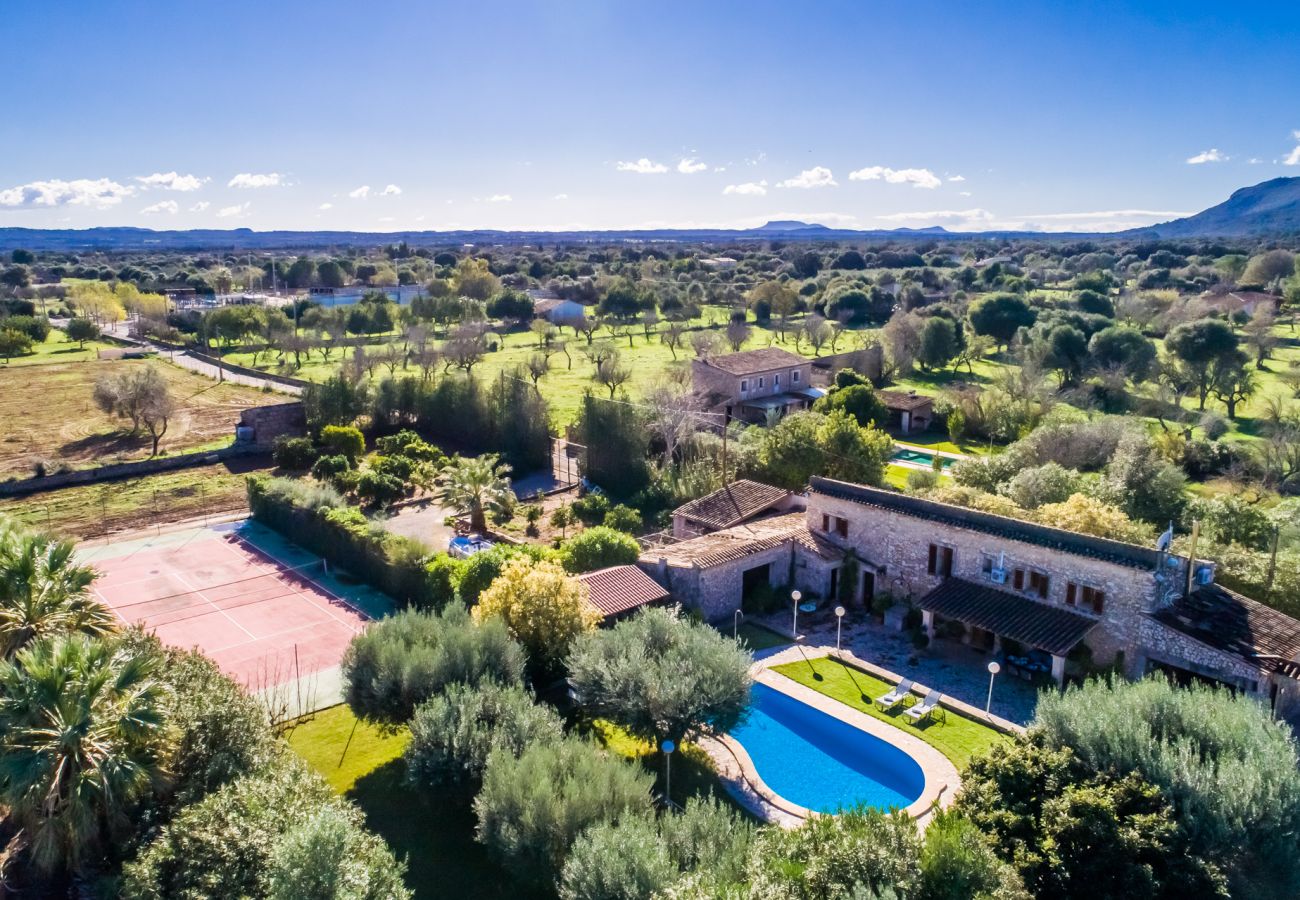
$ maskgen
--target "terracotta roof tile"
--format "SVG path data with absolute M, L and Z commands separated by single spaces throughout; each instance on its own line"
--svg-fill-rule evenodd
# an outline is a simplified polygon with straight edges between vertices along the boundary
M 643 565 L 654 565 L 662 558 L 670 566 L 686 567 L 697 565 L 704 568 L 732 561 L 793 542 L 826 560 L 842 559 L 845 552 L 824 537 L 808 530 L 804 513 L 797 512 L 758 520 L 644 552 L 640 558 Z
M 635 565 L 620 565 L 582 574 L 577 577 L 587 586 L 590 603 L 607 618 L 619 615 L 649 604 L 665 600 L 670 596 L 669 592 Z
M 1005 591 L 960 578 L 948 578 L 922 598 L 917 604 L 921 609 L 974 626 L 1055 655 L 1065 656 L 1099 621 L 1076 612 L 1036 601 Z
M 878 390 L 877 395 L 888 409 L 895 410 L 912 411 L 933 404 L 934 398 L 930 396 L 909 392 Z
M 1275 658 L 1278 664 L 1294 659 L 1300 652 L 1300 621 L 1218 585 L 1209 585 L 1198 589 L 1151 614 L 1156 621 L 1211 647 L 1253 663 L 1270 663 L 1260 657 Z
M 729 527 L 752 517 L 789 497 L 791 491 L 750 480 L 738 480 L 717 491 L 689 502 L 674 510 L 673 516 L 682 516 L 714 530 Z
M 707 359 L 707 364 L 733 375 L 746 375 L 762 373 L 775 369 L 800 366 L 809 363 L 808 359 L 780 348 L 770 347 L 711 357 Z

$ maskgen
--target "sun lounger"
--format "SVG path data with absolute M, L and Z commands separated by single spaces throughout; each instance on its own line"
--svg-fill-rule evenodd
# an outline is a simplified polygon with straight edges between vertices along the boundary
M 909 695 L 913 682 L 911 679 L 904 679 L 889 692 L 875 701 L 884 709 L 891 708 L 899 703 Z
M 938 707 L 943 695 L 937 692 L 933 692 L 918 703 L 906 710 L 906 714 L 915 721 L 919 722 L 932 715 Z

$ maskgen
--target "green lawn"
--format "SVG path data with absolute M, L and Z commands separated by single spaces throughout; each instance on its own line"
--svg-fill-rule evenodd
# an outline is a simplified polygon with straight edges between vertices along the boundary
M 792 643 L 789 639 L 770 629 L 750 622 L 744 622 L 739 626 L 738 636 L 750 650 L 755 652 L 777 647 L 786 646 Z
M 695 744 L 686 743 L 671 755 L 671 797 L 676 804 L 683 805 L 692 797 L 713 795 L 749 816 L 748 812 L 737 806 L 719 783 L 713 763 L 706 753 Z M 631 735 L 620 726 L 607 720 L 599 719 L 590 724 L 589 729 L 592 737 L 602 746 L 616 755 L 639 762 L 645 769 L 655 775 L 657 789 L 662 791 L 664 775 L 664 755 L 649 743 Z
M 471 809 L 465 804 L 428 798 L 404 784 L 405 767 L 401 755 L 407 742 L 408 734 L 388 735 L 357 721 L 345 704 L 325 710 L 292 729 L 288 743 L 346 797 L 356 803 L 365 814 L 367 826 L 385 839 L 396 854 L 408 861 L 407 883 L 417 898 L 484 898 L 488 900 L 531 900 L 535 895 L 520 887 L 490 858 L 486 850 L 474 840 L 475 820 Z
M 772 670 L 851 707 L 917 736 L 940 751 L 961 770 L 975 756 L 1010 738 L 988 726 L 950 711 L 921 725 L 916 725 L 903 715 L 901 705 L 888 712 L 883 712 L 874 706 L 874 699 L 887 694 L 894 686 L 888 683 L 828 657 L 822 657 L 774 666 Z
M 633 373 L 624 388 L 632 398 L 640 398 L 662 381 L 673 367 L 686 369 L 694 355 L 688 337 L 695 331 L 712 328 L 721 336 L 724 332 L 729 310 L 719 307 L 706 307 L 702 316 L 685 324 L 690 330 L 675 352 L 660 340 L 664 323 L 659 324 L 659 332 L 648 339 L 639 326 L 630 335 L 615 336 L 603 328 L 596 334 L 595 341 L 615 345 Z M 551 352 L 552 369 L 540 382 L 540 390 L 550 405 L 553 419 L 558 426 L 574 421 L 584 391 L 588 389 L 607 396 L 607 389 L 593 381 L 594 366 L 582 352 L 588 345 L 585 337 L 566 328 L 560 337 L 567 345 L 568 353 Z M 515 373 L 538 349 L 538 338 L 529 331 L 516 328 L 497 332 L 501 348 L 488 354 L 474 369 L 475 375 L 494 379 L 500 372 Z M 791 334 L 782 343 L 771 329 L 751 322 L 752 335 L 742 349 L 756 349 L 774 345 L 811 357 L 816 355 L 805 340 L 797 349 Z M 322 380 L 337 371 L 342 363 L 342 353 L 335 352 L 328 363 L 317 352 L 304 361 L 302 368 L 291 374 L 310 380 Z M 225 353 L 223 358 L 233 363 L 254 367 L 253 354 L 247 351 L 239 350 Z M 865 331 L 845 331 L 837 346 L 841 352 L 855 346 Z M 269 371 L 277 367 L 275 354 L 261 353 L 254 366 Z M 396 337 L 391 335 L 375 338 L 367 350 L 372 355 Z M 379 365 L 374 372 L 375 379 L 387 377 L 387 370 Z M 832 352 L 828 344 L 822 347 L 822 353 Z M 410 369 L 407 374 L 418 374 L 418 370 Z
M 64 331 L 55 328 L 50 331 L 46 341 L 33 345 L 33 352 L 23 356 L 15 357 L 7 362 L 0 358 L 0 366 L 17 367 L 50 363 L 69 363 L 97 359 L 99 350 L 114 346 L 100 341 L 88 341 L 83 347 L 76 342 L 70 341 Z

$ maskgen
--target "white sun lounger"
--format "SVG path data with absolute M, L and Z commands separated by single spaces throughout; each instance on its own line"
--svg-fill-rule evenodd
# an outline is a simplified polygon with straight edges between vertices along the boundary
M 883 709 L 887 709 L 891 708 L 899 703 L 908 696 L 913 685 L 912 679 L 902 679 L 890 692 L 876 700 L 876 703 L 880 705 Z
M 915 721 L 919 722 L 933 714 L 938 707 L 944 695 L 937 692 L 933 692 L 918 703 L 906 710 L 906 714 Z

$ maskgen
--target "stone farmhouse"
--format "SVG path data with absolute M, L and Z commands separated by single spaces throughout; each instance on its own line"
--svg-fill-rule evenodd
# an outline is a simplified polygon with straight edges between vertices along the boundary
M 693 391 L 703 399 L 709 411 L 724 413 L 728 420 L 735 419 L 752 423 L 763 423 L 769 414 L 784 415 L 789 412 L 808 408 L 823 392 L 811 386 L 811 360 L 779 348 L 771 347 L 692 360 Z
M 913 391 L 899 391 L 879 390 L 876 394 L 890 414 L 889 425 L 903 435 L 926 430 L 934 419 L 933 398 Z
M 754 501 L 752 518 L 643 553 L 638 565 L 681 602 L 713 621 L 726 622 L 759 585 L 797 589 L 821 604 L 838 603 L 861 610 L 882 594 L 917 607 L 931 639 L 957 639 L 984 651 L 1037 659 L 1058 683 L 1094 667 L 1112 666 L 1132 679 L 1158 670 L 1183 681 L 1209 680 L 1270 701 L 1280 713 L 1300 706 L 1300 622 L 1214 583 L 1214 564 L 1166 552 L 830 479 L 813 478 L 802 510 Z M 698 508 L 728 508 L 719 492 L 681 508 L 684 519 L 699 523 Z M 750 481 L 741 496 L 762 496 Z

